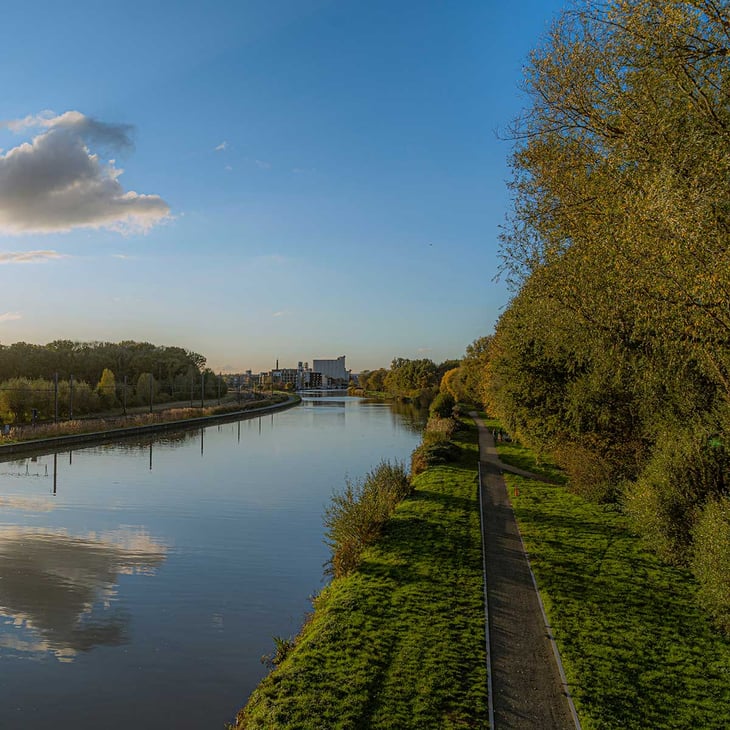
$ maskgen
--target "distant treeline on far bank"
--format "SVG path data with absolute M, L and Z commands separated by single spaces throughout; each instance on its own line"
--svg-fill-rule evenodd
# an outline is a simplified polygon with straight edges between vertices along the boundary
M 0 346 L 0 418 L 5 422 L 21 423 L 33 420 L 86 415 L 131 406 L 182 400 L 220 397 L 226 393 L 226 383 L 206 365 L 206 358 L 198 353 L 178 347 L 131 341 L 86 343 L 58 340 L 44 346 L 21 342 Z

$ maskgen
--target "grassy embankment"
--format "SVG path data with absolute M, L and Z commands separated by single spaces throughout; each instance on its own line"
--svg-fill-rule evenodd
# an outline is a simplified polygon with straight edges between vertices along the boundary
M 12 427 L 8 436 L 0 434 L 0 445 L 71 435 L 102 432 L 116 429 L 131 428 L 180 421 L 187 421 L 214 416 L 221 416 L 264 407 L 288 401 L 288 394 L 276 394 L 257 400 L 252 400 L 239 403 L 232 401 L 219 405 L 204 407 L 170 407 L 154 412 L 138 412 L 123 416 L 107 416 L 61 421 L 57 423 L 45 423 L 34 426 Z
M 473 430 L 456 434 L 463 452 L 458 464 L 433 467 L 415 478 L 416 493 L 400 505 L 377 544 L 367 549 L 360 569 L 332 583 L 316 600 L 314 613 L 290 652 L 284 641 L 278 668 L 260 684 L 239 716 L 235 728 L 429 728 L 486 727 L 486 688 L 479 527 L 476 500 L 476 448 Z M 730 641 L 719 634 L 696 605 L 696 586 L 689 573 L 661 563 L 629 530 L 619 510 L 591 504 L 561 488 L 505 474 L 516 514 L 561 653 L 584 729 L 723 728 L 730 726 Z M 515 443 L 498 445 L 503 461 L 555 478 L 560 472 L 549 464 L 537 465 L 531 452 Z
M 698 588 L 690 573 L 667 565 L 642 547 L 641 540 L 628 531 L 626 520 L 618 509 L 589 503 L 562 488 L 542 484 L 505 473 L 509 493 L 558 644 L 584 730 L 668 728 L 730 728 L 730 640 L 720 635 L 698 606 L 696 596 Z M 552 476 L 558 473 L 548 465 L 536 466 L 532 453 L 516 444 L 497 445 L 503 462 Z
M 461 450 L 459 461 L 427 470 L 413 479 L 414 493 L 399 505 L 377 542 L 364 550 L 360 566 L 347 576 L 334 579 L 315 600 L 315 609 L 290 651 L 285 642 L 278 642 L 277 668 L 257 687 L 232 728 L 294 728 L 298 730 L 340 728 L 487 728 L 487 702 L 481 545 L 477 495 L 477 452 L 475 428 L 471 427 L 455 434 Z

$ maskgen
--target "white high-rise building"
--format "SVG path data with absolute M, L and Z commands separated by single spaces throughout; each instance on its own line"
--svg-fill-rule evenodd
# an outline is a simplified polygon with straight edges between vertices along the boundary
M 349 375 L 346 369 L 345 362 L 345 354 L 335 359 L 313 359 L 312 371 L 322 375 L 323 387 L 326 379 L 326 385 L 337 385 L 348 386 Z

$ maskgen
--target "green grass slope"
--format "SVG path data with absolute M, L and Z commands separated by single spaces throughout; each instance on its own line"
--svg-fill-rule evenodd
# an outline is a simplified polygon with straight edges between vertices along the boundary
M 509 493 L 561 654 L 584 730 L 638 730 L 673 728 L 730 728 L 730 641 L 718 632 L 697 605 L 697 587 L 689 573 L 664 564 L 654 555 L 642 548 L 640 540 L 629 532 L 620 510 L 588 503 L 564 489 L 505 474 Z M 529 469 L 532 454 L 516 444 L 505 445 L 505 459 Z
M 333 581 L 315 601 L 315 611 L 286 657 L 254 692 L 233 726 L 239 730 L 254 728 L 328 729 L 381 728 L 419 729 L 488 728 L 481 544 L 477 492 L 477 458 L 476 435 L 473 427 L 457 434 L 463 455 L 458 463 L 431 468 L 414 479 L 415 493 L 400 504 L 377 544 L 365 551 L 363 563 L 355 573 Z

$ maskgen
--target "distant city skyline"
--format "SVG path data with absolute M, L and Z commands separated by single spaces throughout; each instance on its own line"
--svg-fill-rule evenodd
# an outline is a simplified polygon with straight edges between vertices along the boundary
M 107 6 L 82 0 L 69 7 L 39 0 L 30 23 L 25 6 L 10 5 L 4 10 L 6 63 L 0 66 L 3 100 L 0 134 L 0 343 L 134 340 L 183 347 L 203 354 L 214 371 L 270 370 L 275 360 L 296 363 L 306 351 L 327 359 L 345 351 L 352 372 L 388 366 L 393 357 L 447 359 L 461 356 L 469 342 L 490 332 L 511 292 L 499 281 L 498 231 L 509 209 L 508 126 L 526 104 L 519 91 L 523 65 L 563 3 L 526 0 L 519 11 L 492 0 L 465 0 L 459 3 L 309 0 L 192 3 L 187 0 Z

